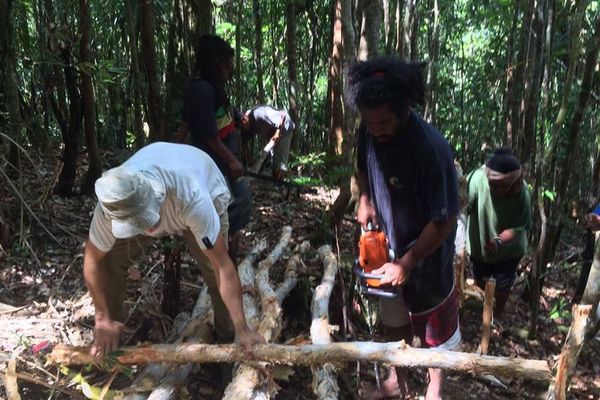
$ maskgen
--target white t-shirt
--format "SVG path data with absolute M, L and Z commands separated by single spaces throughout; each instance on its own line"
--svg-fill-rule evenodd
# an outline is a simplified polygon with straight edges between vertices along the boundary
M 174 234 L 179 235 L 189 229 L 194 235 L 201 249 L 205 249 L 215 243 L 219 234 L 220 226 L 219 214 L 226 212 L 232 199 L 225 179 L 214 162 L 207 154 L 193 146 L 162 142 L 156 142 L 141 149 L 122 165 L 142 173 L 147 177 L 154 181 L 155 185 L 165 189 L 158 196 L 163 198 L 160 210 L 160 221 L 155 230 L 144 235 L 155 237 Z M 90 240 L 100 250 L 106 252 L 112 248 L 116 240 L 112 233 L 110 218 L 106 216 L 98 203 L 95 209 L 89 233 Z

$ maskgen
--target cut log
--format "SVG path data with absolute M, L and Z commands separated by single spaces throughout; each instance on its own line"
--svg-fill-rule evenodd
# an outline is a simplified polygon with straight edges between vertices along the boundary
M 496 282 L 494 278 L 491 278 L 487 280 L 485 287 L 485 295 L 482 318 L 482 332 L 479 349 L 479 353 L 484 355 L 488 354 L 489 344 L 491 332 L 491 324 L 493 316 L 494 295 L 495 291 Z
M 320 285 L 316 287 L 311 305 L 312 315 L 312 321 L 310 329 L 312 344 L 330 344 L 332 341 L 330 333 L 332 328 L 329 322 L 329 302 L 335 281 L 338 267 L 337 261 L 331 250 L 331 246 L 327 245 L 319 248 L 318 253 L 324 264 L 324 273 Z M 313 391 L 319 400 L 336 400 L 339 396 L 339 387 L 337 382 L 335 365 L 327 363 L 322 366 L 316 366 L 312 367 L 313 373 Z
M 260 318 L 260 314 L 256 300 L 254 296 L 255 292 L 255 271 L 254 264 L 259 255 L 267 248 L 267 243 L 264 239 L 259 242 L 242 262 L 238 265 L 238 273 L 243 291 L 242 297 L 243 303 L 244 313 L 248 326 L 255 331 L 258 327 Z
M 256 276 L 256 286 L 261 298 L 262 317 L 257 331 L 269 342 L 278 337 L 281 329 L 281 306 L 274 291 L 269 283 L 269 270 L 282 255 L 290 240 L 292 227 L 286 226 L 278 243 L 268 256 L 260 262 Z M 240 365 L 233 380 L 227 387 L 224 394 L 223 400 L 229 399 L 233 400 L 244 399 L 267 399 L 276 394 L 278 387 L 270 375 L 264 376 L 261 370 L 248 365 Z M 262 365 L 262 370 L 267 366 Z
M 546 395 L 548 400 L 562 400 L 566 399 L 566 391 L 568 387 L 571 376 L 577 364 L 578 358 L 584 342 L 585 334 L 589 320 L 589 315 L 593 307 L 592 305 L 574 305 L 572 313 L 573 315 L 573 320 L 560 356 L 555 368 L 556 372 L 555 379 L 551 384 Z
M 395 366 L 413 368 L 437 368 L 474 373 L 508 377 L 525 377 L 538 380 L 550 380 L 551 374 L 546 361 L 507 357 L 498 357 L 432 349 L 420 349 L 408 347 L 403 341 L 386 343 L 364 342 L 344 342 L 325 345 L 310 345 L 298 346 L 274 344 L 254 345 L 252 362 L 263 362 L 310 366 L 329 362 L 333 363 L 355 361 L 361 361 L 385 363 Z M 115 359 L 120 363 L 126 365 L 156 362 L 189 363 L 242 362 L 249 361 L 243 350 L 236 344 L 217 345 L 199 344 L 184 344 L 174 345 L 163 344 L 121 348 Z M 91 348 L 57 345 L 48 356 L 49 361 L 56 363 L 77 365 L 92 364 L 104 361 L 89 354 Z

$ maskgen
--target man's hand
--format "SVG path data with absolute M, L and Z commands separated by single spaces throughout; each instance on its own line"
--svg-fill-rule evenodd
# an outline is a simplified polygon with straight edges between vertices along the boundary
M 590 213 L 585 216 L 585 220 L 586 226 L 589 230 L 596 231 L 600 230 L 600 215 L 594 213 Z
M 403 285 L 407 282 L 410 275 L 410 268 L 402 264 L 400 260 L 395 261 L 386 263 L 381 267 L 372 271 L 373 274 L 384 275 L 380 281 L 380 285 L 390 284 L 394 286 L 399 286 Z
M 240 344 L 244 348 L 244 352 L 245 352 L 247 356 L 252 356 L 252 345 L 257 344 L 262 344 L 266 343 L 265 339 L 260 335 L 246 326 L 242 329 L 236 332 L 236 342 Z
M 357 212 L 357 219 L 360 225 L 365 229 L 366 229 L 368 223 L 371 222 L 375 225 L 377 225 L 377 219 L 376 212 L 369 199 L 366 195 L 361 195 L 359 199 L 359 204 Z
M 240 161 L 236 158 L 234 158 L 229 161 L 228 166 L 230 171 L 231 177 L 231 179 L 235 179 L 243 175 L 244 168 Z
M 485 248 L 488 253 L 493 253 L 497 252 L 500 245 L 501 245 L 502 241 L 499 237 L 495 237 L 488 240 L 485 245 Z
M 119 346 L 120 334 L 124 327 L 123 323 L 107 318 L 96 318 L 94 334 L 94 341 L 91 347 L 90 353 L 93 355 L 103 355 L 111 352 L 117 350 Z

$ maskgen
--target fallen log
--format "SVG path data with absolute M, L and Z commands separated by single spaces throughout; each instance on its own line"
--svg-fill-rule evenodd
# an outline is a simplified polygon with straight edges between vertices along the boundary
M 432 349 L 411 348 L 402 341 L 385 343 L 367 342 L 343 342 L 324 345 L 306 345 L 300 346 L 273 344 L 262 344 L 253 346 L 253 359 L 249 360 L 242 349 L 236 344 L 217 345 L 199 344 L 185 344 L 173 345 L 163 344 L 121 348 L 113 357 L 118 362 L 125 365 L 159 362 L 183 363 L 248 362 L 262 362 L 309 366 L 323 364 L 327 362 L 338 363 L 353 361 L 360 361 L 386 363 L 395 366 L 413 368 L 438 368 L 464 372 L 510 377 L 525 377 L 536 380 L 549 380 L 551 376 L 547 362 L 543 360 L 533 360 L 510 357 L 498 357 Z M 79 365 L 106 362 L 103 358 L 97 358 L 89 354 L 91 348 L 57 345 L 48 356 L 49 361 L 54 363 Z
M 292 227 L 286 226 L 278 243 L 268 256 L 260 262 L 256 276 L 256 286 L 261 298 L 262 317 L 257 332 L 262 335 L 269 343 L 279 335 L 281 328 L 281 307 L 276 295 L 269 282 L 269 270 L 279 259 L 288 245 L 291 237 Z M 276 394 L 278 388 L 271 376 L 264 376 L 265 365 L 261 365 L 261 369 L 248 365 L 241 365 L 238 369 L 234 378 L 225 391 L 223 400 L 256 399 L 267 399 Z
M 329 323 L 329 302 L 335 281 L 335 277 L 337 273 L 338 265 L 337 261 L 331 250 L 331 246 L 327 245 L 319 248 L 318 253 L 324 264 L 324 273 L 320 284 L 315 289 L 311 306 L 312 314 L 312 321 L 310 330 L 311 338 L 313 344 L 329 344 L 332 342 L 331 335 L 332 327 Z M 313 378 L 312 387 L 313 391 L 319 400 L 336 400 L 339 396 L 339 387 L 337 382 L 335 365 L 327 363 L 322 366 L 313 366 Z

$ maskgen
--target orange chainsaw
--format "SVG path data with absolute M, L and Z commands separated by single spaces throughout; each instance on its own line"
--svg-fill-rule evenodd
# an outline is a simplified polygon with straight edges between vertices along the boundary
M 373 274 L 372 271 L 378 269 L 386 263 L 394 259 L 394 252 L 389 246 L 388 241 L 384 232 L 374 228 L 370 222 L 365 230 L 361 229 L 362 233 L 358 245 L 358 258 L 355 260 L 353 272 L 361 279 L 361 291 L 366 295 L 370 295 L 389 298 L 393 298 L 397 296 L 397 290 L 393 286 L 381 285 L 380 281 L 384 275 Z

